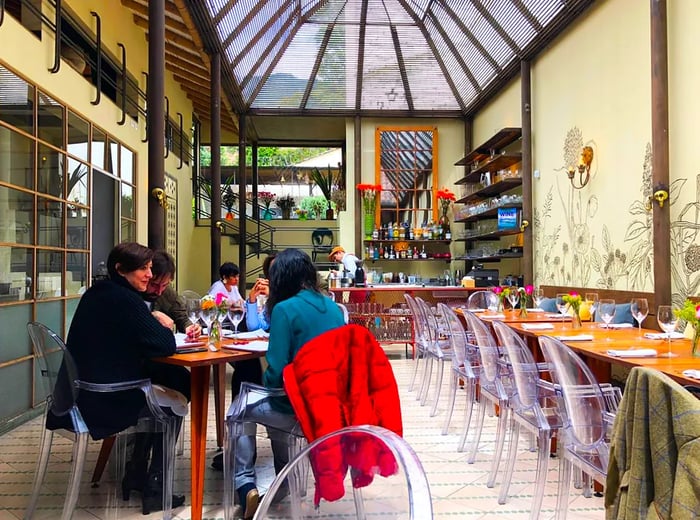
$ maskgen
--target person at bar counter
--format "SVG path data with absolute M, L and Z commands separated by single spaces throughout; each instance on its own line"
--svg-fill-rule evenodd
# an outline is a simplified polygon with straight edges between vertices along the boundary
M 175 339 L 172 330 L 162 325 L 144 304 L 143 294 L 153 276 L 151 270 L 153 251 L 139 243 L 125 242 L 113 248 L 107 259 L 108 280 L 99 281 L 92 285 L 81 298 L 72 321 L 67 338 L 67 348 L 74 359 L 81 378 L 94 383 L 112 383 L 150 378 L 153 384 L 163 386 L 174 401 L 188 402 L 190 397 L 190 374 L 186 368 L 154 362 L 152 358 L 173 355 L 176 349 Z M 139 389 L 115 393 L 96 393 L 82 390 L 77 399 L 77 404 L 93 439 L 104 439 L 136 424 L 139 417 L 147 412 L 144 394 Z M 135 436 L 132 456 L 127 466 L 122 486 L 123 496 L 127 500 L 132 490 L 142 494 L 142 510 L 144 514 L 162 509 L 163 487 L 162 442 L 158 434 L 139 434 Z M 184 502 L 184 495 L 173 495 L 172 508 L 181 506 Z M 182 412 L 174 407 L 163 407 L 167 413 Z
M 298 249 L 288 249 L 277 255 L 270 269 L 269 297 L 266 305 L 270 321 L 270 337 L 266 359 L 269 365 L 263 376 L 263 384 L 271 389 L 283 387 L 282 373 L 285 366 L 291 362 L 303 345 L 320 334 L 345 324 L 341 310 L 332 300 L 321 293 L 319 289 L 317 272 L 309 256 Z M 236 451 L 236 469 L 234 482 L 240 504 L 243 509 L 243 518 L 252 519 L 258 504 L 259 497 L 256 485 L 254 466 L 256 458 L 255 436 L 240 436 Z M 291 429 L 297 421 L 289 402 L 284 398 L 285 403 L 278 403 L 274 408 L 266 401 L 252 404 L 245 413 L 252 421 L 261 418 L 266 424 L 285 430 Z M 288 461 L 287 444 L 272 440 L 272 446 L 275 471 L 279 472 Z
M 349 278 L 354 279 L 357 268 L 361 262 L 358 257 L 351 253 L 347 253 L 342 246 L 336 246 L 331 251 L 328 257 L 329 261 L 343 264 L 344 271 L 347 271 Z
M 175 262 L 171 255 L 163 250 L 155 250 L 153 256 L 151 270 L 153 277 L 149 280 L 146 290 L 143 294 L 143 298 L 155 318 L 165 327 L 171 329 L 175 327 L 177 331 L 186 333 L 190 339 L 197 339 L 201 334 L 202 330 L 200 324 L 191 324 L 184 303 L 177 293 L 170 285 L 175 275 Z

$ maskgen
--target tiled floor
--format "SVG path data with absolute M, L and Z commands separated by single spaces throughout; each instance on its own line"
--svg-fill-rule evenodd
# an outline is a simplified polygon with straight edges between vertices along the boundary
M 535 469 L 535 454 L 524 450 L 520 455 L 506 505 L 497 504 L 498 486 L 489 490 L 485 483 L 493 450 L 495 419 L 488 417 L 477 461 L 473 465 L 466 464 L 466 454 L 457 452 L 463 393 L 458 396 L 460 410 L 456 409 L 449 434 L 441 435 L 446 399 L 444 393 L 437 417 L 429 417 L 430 407 L 418 405 L 414 393 L 407 392 L 413 364 L 412 360 L 392 359 L 401 396 L 405 438 L 417 453 L 428 476 L 431 490 L 435 518 L 510 519 L 528 519 L 531 506 L 531 495 Z M 38 418 L 0 437 L 0 520 L 22 519 L 31 487 L 41 424 Z M 108 474 L 103 477 L 103 483 L 99 488 L 91 489 L 89 481 L 99 447 L 99 443 L 91 443 L 75 520 L 89 520 L 115 518 L 142 519 L 139 500 L 134 498 L 124 503 L 116 496 Z M 65 492 L 70 458 L 70 443 L 60 438 L 55 446 L 36 518 L 47 519 L 59 518 Z M 204 516 L 208 519 L 222 519 L 222 474 L 209 468 L 206 475 Z M 604 519 L 603 498 L 585 498 L 572 489 L 568 516 L 570 520 Z M 550 460 L 545 496 L 540 518 L 552 518 L 556 500 L 557 460 Z M 273 478 L 271 453 L 265 440 L 259 440 L 259 487 L 263 490 Z M 175 487 L 178 492 L 189 494 L 188 446 L 178 466 Z M 213 417 L 210 411 L 208 444 L 210 456 L 216 453 Z M 175 510 L 178 519 L 190 519 L 190 511 L 187 506 Z M 119 515 L 108 511 L 108 504 L 119 503 Z M 146 518 L 160 518 L 159 512 Z M 189 439 L 189 427 L 185 435 Z

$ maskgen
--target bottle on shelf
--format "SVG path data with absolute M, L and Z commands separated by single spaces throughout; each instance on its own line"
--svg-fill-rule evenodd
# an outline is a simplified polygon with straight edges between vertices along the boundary
M 379 238 L 379 229 L 375 227 L 372 234 L 372 239 L 374 240 L 378 240 Z

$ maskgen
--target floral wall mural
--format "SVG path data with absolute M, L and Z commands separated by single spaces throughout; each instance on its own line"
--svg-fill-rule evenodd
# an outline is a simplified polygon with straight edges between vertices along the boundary
M 683 205 L 676 218 L 671 220 L 672 298 L 672 304 L 676 307 L 680 308 L 687 297 L 699 296 L 700 290 L 700 175 L 696 175 L 695 180 L 695 200 Z M 672 181 L 669 196 L 672 209 L 680 196 L 688 193 L 686 186 L 688 179 L 683 178 Z

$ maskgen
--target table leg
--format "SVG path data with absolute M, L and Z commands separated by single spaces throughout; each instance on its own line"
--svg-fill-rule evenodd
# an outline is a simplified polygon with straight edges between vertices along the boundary
M 222 364 L 213 365 L 214 383 L 214 392 L 216 416 L 216 430 L 217 448 L 223 448 L 224 424 L 226 409 L 225 410 L 226 383 L 225 377 L 226 375 L 226 365 Z
M 197 366 L 191 368 L 191 496 L 192 520 L 202 520 L 206 444 L 208 402 L 210 371 L 209 366 Z

